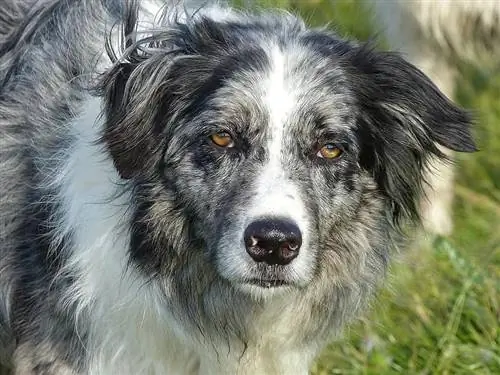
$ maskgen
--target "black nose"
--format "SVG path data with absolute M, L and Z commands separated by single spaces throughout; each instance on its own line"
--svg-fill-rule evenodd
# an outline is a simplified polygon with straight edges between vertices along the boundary
M 264 262 L 270 265 L 284 265 L 289 264 L 292 260 L 298 256 L 300 247 L 302 243 L 302 238 L 300 230 L 293 222 L 281 219 L 263 219 L 251 223 L 246 229 L 244 235 L 244 239 L 247 252 L 256 262 Z

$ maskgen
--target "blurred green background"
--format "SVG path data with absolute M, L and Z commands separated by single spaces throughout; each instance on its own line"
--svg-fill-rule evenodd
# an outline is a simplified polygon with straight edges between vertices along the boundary
M 454 208 L 455 230 L 451 238 L 437 238 L 406 250 L 393 265 L 385 288 L 366 315 L 346 330 L 344 337 L 328 347 L 314 367 L 313 375 L 338 374 L 500 374 L 500 343 L 498 322 L 500 315 L 500 73 L 480 71 L 471 66 L 460 66 L 461 77 L 457 83 L 455 100 L 462 105 L 477 111 L 479 122 L 476 133 L 481 151 L 475 154 L 460 156 L 455 189 L 456 197 Z M 266 0 L 256 1 L 234 0 L 237 5 L 255 3 L 262 7 L 283 7 L 302 15 L 310 25 L 329 25 L 343 36 L 366 40 L 373 37 L 369 11 L 357 0 Z M 381 39 L 379 45 L 385 46 Z

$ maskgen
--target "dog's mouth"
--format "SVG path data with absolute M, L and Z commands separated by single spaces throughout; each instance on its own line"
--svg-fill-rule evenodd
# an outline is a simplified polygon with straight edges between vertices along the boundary
M 244 281 L 245 284 L 256 286 L 267 289 L 276 288 L 287 286 L 290 286 L 291 284 L 290 282 L 283 279 L 267 279 L 253 278 Z
M 249 274 L 245 275 L 245 277 L 240 280 L 240 283 L 247 286 L 257 287 L 265 289 L 274 289 L 297 286 L 297 283 L 287 269 L 281 266 L 273 265 L 275 266 L 269 266 L 262 264 L 256 264 Z

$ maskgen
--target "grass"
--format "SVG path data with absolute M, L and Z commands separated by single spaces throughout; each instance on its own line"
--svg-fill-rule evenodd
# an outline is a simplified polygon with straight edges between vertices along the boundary
M 351 326 L 341 340 L 330 345 L 315 364 L 313 375 L 347 374 L 500 374 L 500 337 L 498 324 L 500 317 L 500 180 L 500 73 L 479 71 L 469 66 L 461 66 L 462 77 L 457 83 L 456 100 L 465 107 L 475 109 L 479 117 L 477 134 L 481 151 L 475 154 L 460 156 L 456 188 L 456 199 L 454 208 L 455 232 L 448 238 L 439 238 L 425 246 L 415 247 L 403 255 L 403 260 L 393 265 L 387 285 L 367 315 Z M 311 25 L 331 24 L 341 35 L 367 40 L 372 34 L 367 10 L 361 7 L 359 0 L 308 0 L 269 0 L 257 1 L 258 5 L 288 8 L 303 15 Z

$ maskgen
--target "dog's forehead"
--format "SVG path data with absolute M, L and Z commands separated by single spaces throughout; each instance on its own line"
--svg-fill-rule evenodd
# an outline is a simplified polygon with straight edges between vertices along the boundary
M 261 46 L 267 62 L 260 64 L 260 68 L 249 71 L 243 68 L 230 78 L 215 97 L 215 102 L 233 117 L 240 112 L 249 114 L 257 121 L 249 121 L 243 125 L 263 131 L 269 135 L 281 138 L 291 135 L 298 136 L 317 130 L 349 131 L 353 125 L 356 109 L 354 98 L 349 87 L 349 83 L 343 70 L 331 60 L 298 43 L 283 45 L 276 43 L 266 43 Z

